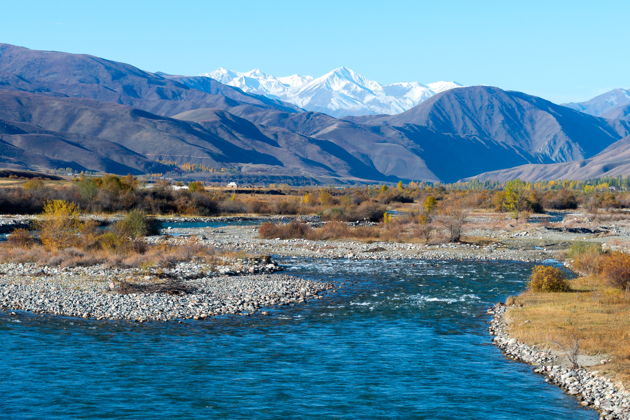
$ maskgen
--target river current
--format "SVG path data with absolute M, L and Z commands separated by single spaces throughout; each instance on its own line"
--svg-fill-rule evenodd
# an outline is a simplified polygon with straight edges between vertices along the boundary
M 377 417 L 487 419 L 597 419 L 595 411 L 585 409 L 555 386 L 547 384 L 526 365 L 508 360 L 491 343 L 485 310 L 492 304 L 522 290 L 532 265 L 517 262 L 371 261 L 283 259 L 289 274 L 338 284 L 338 290 L 317 301 L 271 310 L 270 316 L 233 316 L 202 321 L 139 324 L 124 322 L 83 320 L 24 314 L 0 314 L 0 418 L 63 418 L 67 417 L 132 418 L 273 418 L 292 417 L 373 418 Z

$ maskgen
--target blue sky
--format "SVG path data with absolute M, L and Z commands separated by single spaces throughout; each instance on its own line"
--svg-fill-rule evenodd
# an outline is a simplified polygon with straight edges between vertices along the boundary
M 20 1 L 3 1 L 0 19 L 0 41 L 32 48 L 91 54 L 129 63 L 146 70 L 192 75 L 210 71 L 220 66 L 240 71 L 258 68 L 275 75 L 300 74 L 319 75 L 343 64 L 378 82 L 455 80 L 467 85 L 482 84 L 523 91 L 556 101 L 583 100 L 616 87 L 630 88 L 630 24 L 630 2 L 621 0 L 579 1 L 552 0 L 540 1 L 419 1 L 328 1 L 150 1 Z

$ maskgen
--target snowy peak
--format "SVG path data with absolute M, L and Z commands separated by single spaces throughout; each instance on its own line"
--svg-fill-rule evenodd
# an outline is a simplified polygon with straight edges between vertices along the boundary
M 204 75 L 214 79 L 222 83 L 227 84 L 233 79 L 238 76 L 236 73 L 229 70 L 223 67 L 220 67 L 214 71 Z
M 293 89 L 298 89 L 313 80 L 313 76 L 303 76 L 296 74 L 288 76 L 280 77 L 279 76 L 278 80 L 289 87 Z
M 456 82 L 443 81 L 439 81 L 437 82 L 429 83 L 428 86 L 431 90 L 437 93 L 439 93 L 455 88 L 459 87 L 463 87 L 464 86 Z
M 278 77 L 266 74 L 261 69 L 255 69 L 242 73 L 220 68 L 205 75 L 225 84 L 237 87 L 246 92 L 260 94 L 297 105 L 307 110 L 327 113 L 334 116 L 383 114 L 397 114 L 409 109 L 438 93 L 463 86 L 457 83 L 441 81 L 425 84 L 418 82 L 403 82 L 384 85 L 369 79 L 349 68 L 343 66 L 334 69 L 319 77 L 296 75 Z

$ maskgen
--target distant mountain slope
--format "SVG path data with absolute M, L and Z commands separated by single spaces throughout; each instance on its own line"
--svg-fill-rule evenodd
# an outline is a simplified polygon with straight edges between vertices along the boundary
M 570 103 L 564 104 L 564 106 L 592 115 L 605 117 L 616 109 L 630 105 L 630 90 L 618 88 L 597 96 L 587 101 Z
M 586 158 L 599 152 L 626 133 L 619 133 L 617 127 L 606 120 L 582 113 L 521 92 L 505 91 L 495 87 L 475 86 L 450 90 L 435 96 L 406 112 L 396 115 L 362 119 L 362 123 L 385 124 L 399 127 L 408 124 L 421 125 L 437 132 L 485 141 L 493 141 L 522 152 L 524 158 L 534 163 L 560 162 Z
M 206 121 L 203 125 L 157 115 L 123 105 L 105 103 L 87 99 L 56 97 L 16 91 L 0 91 L 0 131 L 1 161 L 12 167 L 39 169 L 63 167 L 118 173 L 134 173 L 161 172 L 172 168 L 160 162 L 196 163 L 211 167 L 237 168 L 244 173 L 250 172 L 287 175 L 305 175 L 330 179 L 383 180 L 387 177 L 342 149 L 321 141 L 287 131 L 276 130 L 275 135 L 269 137 L 254 124 L 222 110 L 205 110 Z
M 237 87 L 247 92 L 260 94 L 295 104 L 309 111 L 326 113 L 332 116 L 394 114 L 402 112 L 440 92 L 461 86 L 454 82 L 436 82 L 425 85 L 418 82 L 404 82 L 384 85 L 368 79 L 352 70 L 345 67 L 339 67 L 317 78 L 310 76 L 293 75 L 284 77 L 276 77 L 265 73 L 258 69 L 243 73 L 234 72 L 224 68 L 220 68 L 206 75 L 228 85 Z
M 326 114 L 312 112 L 306 113 L 297 113 L 266 112 L 247 116 L 253 121 L 270 137 L 283 137 L 286 130 L 312 139 L 323 140 L 335 145 L 366 164 L 374 167 L 381 174 L 401 179 L 437 181 L 452 181 L 494 168 L 513 166 L 529 162 L 523 157 L 523 153 L 493 141 L 483 141 L 434 132 L 426 127 L 415 125 L 407 125 L 403 127 L 391 127 L 387 125 L 371 126 L 356 123 L 349 120 L 337 119 Z M 175 117 L 200 122 L 213 119 L 213 110 L 193 110 Z
M 107 140 L 54 132 L 31 124 L 12 122 L 0 119 L 0 165 L 7 168 L 32 169 L 46 169 L 69 168 L 79 171 L 98 171 L 123 174 L 136 174 L 162 172 L 171 168 Z
M 591 158 L 578 161 L 553 164 L 530 164 L 507 169 L 483 173 L 469 179 L 505 181 L 518 178 L 522 180 L 534 182 L 535 181 L 562 179 L 589 179 L 607 176 L 630 176 L 630 135 L 614 143 L 604 150 Z
M 369 116 L 338 119 L 319 113 L 287 113 L 267 111 L 247 114 L 246 118 L 268 131 L 272 128 L 280 128 L 313 138 L 331 141 L 366 163 L 370 163 L 382 174 L 407 179 L 454 181 L 477 173 L 529 163 L 542 163 L 561 162 L 593 156 L 628 132 L 626 126 L 581 113 L 523 93 L 503 91 L 497 88 L 480 86 L 455 89 L 444 92 L 402 114 L 391 116 Z M 200 121 L 204 119 L 202 112 L 182 117 Z M 239 109 L 230 110 L 238 115 Z
M 298 111 L 296 107 L 256 95 L 248 94 L 210 79 L 181 78 L 146 72 L 130 65 L 88 55 L 34 50 L 7 44 L 0 44 L 0 89 L 12 89 L 58 96 L 78 97 L 128 105 L 162 115 L 171 115 L 192 109 L 204 107 L 225 108 L 244 104 L 287 111 Z

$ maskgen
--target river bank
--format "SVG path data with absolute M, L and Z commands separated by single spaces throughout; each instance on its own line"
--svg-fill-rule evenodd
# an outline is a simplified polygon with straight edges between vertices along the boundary
M 118 268 L 102 266 L 64 268 L 40 266 L 33 264 L 0 264 L 2 279 L 0 283 L 1 308 L 5 310 L 31 310 L 35 312 L 94 318 L 108 318 L 138 320 L 162 320 L 182 318 L 200 318 L 231 313 L 250 313 L 269 305 L 300 302 L 329 289 L 330 285 L 316 284 L 270 274 L 279 267 L 265 264 L 244 267 L 237 257 L 232 267 L 224 266 L 209 268 L 193 263 L 179 263 L 175 267 L 149 270 Z M 470 217 L 464 231 L 465 240 L 457 243 L 428 243 L 366 242 L 347 240 L 316 241 L 301 239 L 260 239 L 256 226 L 239 224 L 244 221 L 260 223 L 270 217 L 241 216 L 213 218 L 195 217 L 164 217 L 157 219 L 160 223 L 206 223 L 207 227 L 176 227 L 162 230 L 162 235 L 146 237 L 148 243 L 166 242 L 187 247 L 193 241 L 214 249 L 237 255 L 273 255 L 281 257 L 385 261 L 413 259 L 465 261 L 515 261 L 538 262 L 559 257 L 567 243 L 581 239 L 604 240 L 610 237 L 547 229 L 547 225 L 536 223 L 516 223 L 500 215 L 476 215 Z M 112 279 L 121 279 L 125 282 L 145 283 L 142 291 L 127 287 L 123 294 L 116 291 L 117 285 L 111 286 Z M 3 226 L 19 225 L 33 221 L 33 216 L 4 216 L 0 221 Z M 184 287 L 180 297 L 157 290 L 166 280 L 178 282 L 177 287 Z M 90 215 L 96 220 L 110 222 L 117 217 Z M 314 224 L 321 223 L 316 216 L 303 219 Z M 288 221 L 291 217 L 278 216 L 270 218 L 276 221 Z M 119 309 L 107 311 L 108 304 Z M 627 230 L 616 229 L 625 235 Z M 229 224 L 216 226 L 219 222 Z M 251 275 L 267 274 L 257 277 Z
M 630 393 L 621 389 L 607 378 L 598 374 L 596 370 L 588 370 L 583 367 L 574 367 L 570 355 L 540 349 L 520 342 L 509 335 L 505 318 L 508 307 L 503 304 L 497 304 L 487 312 L 492 314 L 489 330 L 494 337 L 492 342 L 511 358 L 535 366 L 534 371 L 545 376 L 547 381 L 560 387 L 569 394 L 577 398 L 583 406 L 593 407 L 599 411 L 602 419 L 611 420 L 625 420 L 630 419 Z M 607 362 L 603 357 L 590 359 L 583 357 L 578 364 L 595 366 Z

